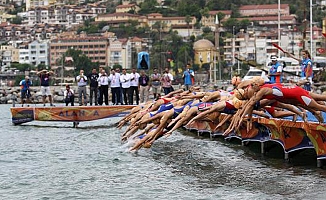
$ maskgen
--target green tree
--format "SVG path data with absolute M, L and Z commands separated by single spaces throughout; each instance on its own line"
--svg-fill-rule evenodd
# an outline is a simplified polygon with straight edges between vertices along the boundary
M 10 21 L 14 24 L 22 24 L 22 18 L 18 16 L 17 16 Z
M 188 39 L 190 37 L 190 33 L 189 26 L 192 19 L 190 15 L 186 15 L 185 19 L 186 25 L 187 23 L 188 35 Z
M 22 64 L 18 63 L 11 63 L 11 68 L 17 69 L 18 70 L 22 72 L 27 71 L 29 71 L 35 69 L 35 67 L 33 65 L 25 63 Z

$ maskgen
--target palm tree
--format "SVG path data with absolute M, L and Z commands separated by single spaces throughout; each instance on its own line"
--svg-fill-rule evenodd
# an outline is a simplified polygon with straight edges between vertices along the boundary
M 185 20 L 185 21 L 187 24 L 188 34 L 188 38 L 190 38 L 190 36 L 189 25 L 192 20 L 191 16 L 190 15 L 186 15 Z

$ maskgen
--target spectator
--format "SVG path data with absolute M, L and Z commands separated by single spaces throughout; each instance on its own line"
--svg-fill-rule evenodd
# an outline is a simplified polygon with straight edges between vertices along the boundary
M 64 92 L 64 100 L 67 107 L 70 102 L 72 107 L 73 105 L 74 107 L 74 92 L 67 83 L 66 88 L 66 90 Z
M 124 102 L 125 105 L 128 105 L 128 98 L 130 93 L 129 89 L 130 91 L 130 75 L 126 73 L 126 69 L 123 69 L 122 71 L 122 75 L 120 77 L 120 81 L 122 86 L 122 90 Z
M 183 73 L 183 76 L 182 77 L 184 81 L 184 84 L 186 88 L 186 90 L 190 90 L 189 89 L 194 83 L 194 72 L 191 68 L 190 70 L 190 64 L 187 64 L 186 69 Z
M 123 104 L 123 99 L 122 88 L 122 84 L 120 81 L 120 91 L 119 89 L 120 93 L 120 101 L 117 103 L 121 103 L 122 106 Z M 121 74 L 120 69 L 118 66 L 115 70 L 116 75 L 118 73 L 120 76 L 121 78 Z
M 172 83 L 173 79 L 173 77 L 171 73 L 169 73 L 169 68 L 165 68 L 165 70 L 162 78 L 161 79 L 162 85 L 165 95 L 166 95 L 171 92 L 173 91 Z
M 139 79 L 140 75 L 137 72 L 135 67 L 134 69 L 133 67 L 132 72 L 130 75 L 130 87 L 129 104 L 132 105 L 133 103 L 133 96 L 135 92 L 136 98 L 136 103 L 138 106 L 139 102 Z
M 105 105 L 109 105 L 108 100 L 108 92 L 109 78 L 107 74 L 104 69 L 102 69 L 100 77 L 98 78 L 99 92 L 99 102 L 98 100 L 99 105 L 102 105 L 103 103 L 103 95 L 104 97 L 104 101 Z
M 272 55 L 271 58 L 271 64 L 272 64 L 270 69 L 269 72 L 270 83 L 281 83 L 282 81 L 282 74 L 283 68 L 282 64 L 278 62 L 277 57 L 278 56 Z
M 112 68 L 111 73 L 109 77 L 109 80 L 111 84 L 112 101 L 113 105 L 118 105 L 120 101 L 121 103 L 120 96 L 120 74 L 115 72 L 114 68 L 113 70 Z
M 82 99 L 84 96 L 84 104 L 86 107 L 87 103 L 87 94 L 86 90 L 87 80 L 87 76 L 84 75 L 84 70 L 80 70 L 80 76 L 79 74 L 76 78 L 78 87 L 79 106 L 82 106 L 83 104 Z
M 25 79 L 21 80 L 19 85 L 21 86 L 21 102 L 22 106 L 23 106 L 25 102 L 25 98 L 29 104 L 31 95 L 30 91 L 30 87 L 32 84 L 32 83 L 27 75 L 26 77 L 25 75 Z
M 308 91 L 311 91 L 311 87 L 313 75 L 313 67 L 311 59 L 311 56 L 308 50 L 303 50 L 301 51 L 302 59 L 298 58 L 286 51 L 283 53 L 285 53 L 292 58 L 298 60 L 300 63 L 301 61 L 301 70 L 302 68 L 301 75 L 301 80 L 305 81 L 304 85 L 304 89 Z
M 53 106 L 52 96 L 51 93 L 49 83 L 50 85 L 50 76 L 54 75 L 55 74 L 51 71 L 43 70 L 39 72 L 37 72 L 37 74 L 40 78 L 41 85 L 41 89 L 43 104 L 45 107 L 46 103 L 46 97 L 48 96 L 50 102 L 50 106 Z
M 149 91 L 150 86 L 149 81 L 149 77 L 146 75 L 144 70 L 141 70 L 141 74 L 139 78 L 139 87 L 140 99 L 140 103 L 144 103 L 148 101 Z
M 151 82 L 153 94 L 154 95 L 154 99 L 156 99 L 157 96 L 160 96 L 161 92 L 161 85 L 160 81 L 161 79 L 161 75 L 157 72 L 157 68 L 154 68 L 153 70 L 153 74 L 151 76 Z
M 88 77 L 88 78 L 90 81 L 90 98 L 89 100 L 91 107 L 93 103 L 93 96 L 94 98 L 94 104 L 97 105 L 98 105 L 98 84 L 99 74 L 97 72 L 96 68 L 94 68 L 93 67 L 92 72 Z

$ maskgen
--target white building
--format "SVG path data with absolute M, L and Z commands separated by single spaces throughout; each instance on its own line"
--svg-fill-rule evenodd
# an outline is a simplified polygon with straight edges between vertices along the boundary
M 49 65 L 49 43 L 44 41 L 42 42 L 35 40 L 28 45 L 29 63 L 36 66 L 40 64 Z
M 21 45 L 19 51 L 19 63 L 23 64 L 24 63 L 30 64 L 36 66 L 40 64 L 49 65 L 49 43 L 45 41 L 40 41 L 36 40 L 26 45 Z

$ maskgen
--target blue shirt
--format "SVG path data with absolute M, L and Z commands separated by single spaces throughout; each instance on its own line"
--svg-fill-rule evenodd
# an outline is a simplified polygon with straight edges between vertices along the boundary
M 270 83 L 276 83 L 276 78 L 275 73 L 277 73 L 277 70 L 280 65 L 280 64 L 281 63 L 277 62 L 273 65 L 272 65 L 269 71 L 270 79 Z M 280 76 L 280 82 L 282 82 L 282 77 L 280 74 L 281 78 Z
M 32 82 L 30 80 L 26 81 L 25 79 L 21 81 L 20 84 L 22 86 L 21 90 L 23 91 L 27 91 L 29 88 L 31 84 L 32 86 Z
M 308 58 L 304 59 L 303 58 L 301 65 L 301 71 L 302 69 L 301 73 L 301 77 L 304 77 L 305 79 L 307 71 L 307 66 L 310 65 L 310 72 L 307 72 L 312 74 L 308 77 L 313 77 L 313 73 L 312 68 L 313 67 L 312 64 L 311 60 Z
M 184 71 L 183 76 L 184 74 L 184 84 L 187 85 L 192 85 L 191 76 L 192 73 L 193 75 L 194 71 L 190 69 L 191 70 L 188 70 Z

